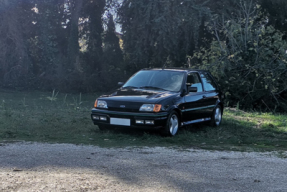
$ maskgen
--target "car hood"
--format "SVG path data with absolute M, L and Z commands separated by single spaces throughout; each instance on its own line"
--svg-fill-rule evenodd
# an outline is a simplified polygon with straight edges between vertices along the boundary
M 145 103 L 156 103 L 165 98 L 170 97 L 177 94 L 178 93 L 166 91 L 151 90 L 141 89 L 118 89 L 118 90 L 109 95 L 104 95 L 100 97 L 101 100 L 112 101 L 130 102 Z
M 98 99 L 103 100 L 107 102 L 108 108 L 109 110 L 116 111 L 137 112 L 138 112 L 142 104 L 157 104 L 155 103 L 164 104 L 163 100 L 167 101 L 170 99 L 174 98 L 178 93 L 166 91 L 151 90 L 141 89 L 118 89 L 117 91 L 109 95 L 103 95 Z

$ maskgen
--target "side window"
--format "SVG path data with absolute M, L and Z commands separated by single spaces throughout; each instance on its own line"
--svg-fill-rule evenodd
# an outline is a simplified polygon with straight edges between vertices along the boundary
M 187 80 L 187 84 L 191 87 L 197 87 L 197 92 L 201 92 L 203 91 L 202 84 L 199 77 L 197 73 L 190 73 L 189 75 L 188 73 Z
M 201 79 L 202 79 L 205 90 L 206 91 L 213 91 L 217 89 L 217 87 L 215 83 L 211 77 L 207 72 L 205 72 L 201 74 Z

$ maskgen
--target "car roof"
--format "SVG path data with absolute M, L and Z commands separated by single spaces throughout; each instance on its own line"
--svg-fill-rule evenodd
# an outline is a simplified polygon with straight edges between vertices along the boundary
M 162 70 L 175 71 L 190 72 L 207 72 L 207 70 L 196 69 L 186 68 L 146 68 L 141 70 Z

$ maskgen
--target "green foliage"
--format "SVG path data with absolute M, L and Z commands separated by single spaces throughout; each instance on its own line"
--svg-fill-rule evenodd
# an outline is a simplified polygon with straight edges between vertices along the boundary
M 103 58 L 104 64 L 102 68 L 101 77 L 101 83 L 102 81 L 101 87 L 97 90 L 104 90 L 108 88 L 108 89 L 115 88 L 115 85 L 117 85 L 117 82 L 126 80 L 125 76 L 126 72 L 124 70 L 123 57 L 123 53 L 120 47 L 119 43 L 119 39 L 116 35 L 115 26 L 114 22 L 113 17 L 110 13 L 108 17 L 107 29 L 104 34 L 103 45 Z
M 186 63 L 187 55 L 192 56 L 198 48 L 203 47 L 193 58 L 199 58 L 204 63 L 214 63 L 218 65 L 223 62 L 220 73 L 213 68 L 217 75 L 226 82 L 233 81 L 225 78 L 225 73 L 230 71 L 234 73 L 233 78 L 243 77 L 244 81 L 223 84 L 227 90 L 235 90 L 238 83 L 247 89 L 229 98 L 231 105 L 235 105 L 243 98 L 241 105 L 253 104 L 273 109 L 276 105 L 280 108 L 282 103 L 280 97 L 286 98 L 286 85 L 283 79 L 286 61 L 284 52 L 286 35 L 286 0 L 254 0 L 250 1 L 224 0 L 213 1 L 189 0 L 125 0 L 121 1 L 113 0 L 95 0 L 91 1 L 77 0 L 6 0 L 0 2 L 0 75 L 0 86 L 19 89 L 34 89 L 70 91 L 105 91 L 113 87 L 116 81 L 123 81 L 130 75 L 141 68 L 150 67 L 181 67 Z M 112 17 L 116 17 L 115 21 L 122 27 L 123 37 L 123 48 L 119 48 L 119 39 L 114 35 L 115 25 Z M 267 14 L 263 14 L 257 10 L 261 7 Z M 110 12 L 113 16 L 106 17 Z M 108 22 L 104 23 L 107 17 Z
M 283 33 L 267 25 L 267 19 L 260 11 L 259 7 L 247 2 L 242 2 L 240 7 L 237 8 L 241 11 L 237 15 L 232 17 L 227 20 L 215 19 L 206 25 L 214 35 L 214 39 L 211 43 L 208 49 L 203 48 L 193 55 L 193 58 L 203 64 L 197 65 L 201 68 L 210 70 L 218 79 L 227 96 L 227 100 L 231 106 L 235 106 L 239 101 L 240 107 L 247 108 L 264 108 L 270 110 L 286 110 L 287 105 L 286 101 L 280 95 L 287 90 L 287 81 L 285 80 L 287 73 L 287 42 L 283 40 Z
M 119 44 L 119 39 L 116 35 L 115 26 L 114 22 L 113 17 L 110 13 L 108 16 L 108 18 L 107 29 L 104 35 L 104 44 L 103 48 L 104 54 L 105 67 L 109 67 L 110 66 L 124 68 L 122 67 L 123 61 L 123 54 Z
M 130 71 L 131 70 L 136 70 L 140 68 L 150 67 L 161 67 L 169 60 L 172 66 L 182 66 L 186 61 L 186 53 L 191 53 L 197 44 L 199 33 L 199 28 L 202 23 L 203 18 L 209 14 L 209 9 L 205 6 L 205 2 L 193 0 L 182 0 L 168 1 L 156 0 L 152 1 L 148 0 L 124 0 L 119 12 L 120 20 L 124 34 L 124 49 L 127 56 Z
M 68 62 L 66 66 L 64 66 L 70 69 L 74 69 L 80 71 L 78 62 L 79 58 L 79 48 L 80 50 L 79 41 L 79 20 L 81 15 L 81 11 L 83 6 L 83 1 L 81 0 L 70 0 L 69 3 L 69 10 L 71 15 L 70 18 L 68 27 L 69 35 L 67 52 L 68 52 L 67 56 L 68 58 Z
M 32 33 L 33 28 L 32 24 L 29 19 L 32 15 L 32 11 L 28 9 L 32 2 L 28 1 L 25 4 L 23 1 L 13 0 L 8 1 L 0 1 L 0 46 L 1 50 L 0 55 L 0 85 L 7 87 L 16 87 L 24 85 L 26 82 L 26 78 L 29 72 L 30 59 L 26 51 L 28 49 L 27 42 L 27 38 L 29 38 Z
M 66 65 L 67 61 L 66 53 L 67 51 L 67 41 L 68 35 L 67 30 L 64 26 L 65 16 L 63 2 L 63 0 L 34 0 L 34 6 L 31 10 L 35 13 L 31 19 L 34 24 L 35 33 L 32 37 L 28 39 L 29 46 L 28 53 L 32 61 L 30 68 L 30 77 L 33 81 L 29 87 L 35 86 L 39 89 L 53 89 L 59 86 L 67 73 L 68 69 Z
M 103 55 L 103 16 L 105 9 L 106 1 L 62 0 L 11 0 L 0 2 L 0 45 L 3 51 L 0 54 L 0 86 L 50 90 L 57 89 L 68 91 L 76 90 L 79 91 L 92 91 L 93 79 L 101 80 L 101 75 L 109 66 L 105 67 Z M 86 53 L 80 52 L 79 39 L 84 40 L 86 48 Z
M 85 1 L 84 5 L 83 6 L 82 15 L 85 19 L 86 17 L 88 21 L 83 24 L 83 28 L 82 35 L 85 35 L 87 40 L 87 52 L 84 57 L 85 63 L 84 67 L 86 70 L 85 72 L 88 74 L 92 74 L 99 73 L 99 71 L 102 71 L 103 62 L 102 57 L 103 53 L 102 46 L 102 37 L 103 29 L 102 20 L 102 16 L 104 12 L 105 4 L 106 4 L 105 0 L 99 0 L 95 1 Z
M 287 36 L 287 19 L 286 21 L 287 14 L 286 9 L 287 11 L 287 1 L 285 0 L 260 0 L 260 3 L 263 9 L 267 11 L 268 15 L 269 24 L 275 27 L 275 29 L 279 30 L 284 33 L 285 33 L 285 39 L 287 39 L 286 34 Z

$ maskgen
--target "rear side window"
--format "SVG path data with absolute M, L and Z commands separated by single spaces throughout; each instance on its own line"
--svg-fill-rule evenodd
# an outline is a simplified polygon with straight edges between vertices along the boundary
M 207 72 L 203 72 L 205 73 L 201 73 L 201 78 L 206 92 L 207 91 L 213 91 L 217 89 L 217 85 L 216 84 L 211 77 Z

